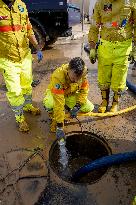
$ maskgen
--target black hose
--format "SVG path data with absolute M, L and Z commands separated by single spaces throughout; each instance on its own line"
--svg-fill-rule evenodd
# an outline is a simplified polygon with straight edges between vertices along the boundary
M 109 167 L 113 165 L 117 165 L 132 161 L 136 161 L 136 151 L 132 151 L 134 152 L 130 152 L 115 154 L 108 156 L 103 157 L 95 160 L 94 161 L 89 163 L 82 167 L 77 171 L 73 174 L 71 181 L 76 182 L 82 177 L 91 172 L 95 170 L 101 169 L 102 168 Z
M 126 83 L 127 87 L 132 91 L 135 93 L 136 93 L 136 85 L 135 85 L 129 81 L 127 79 Z

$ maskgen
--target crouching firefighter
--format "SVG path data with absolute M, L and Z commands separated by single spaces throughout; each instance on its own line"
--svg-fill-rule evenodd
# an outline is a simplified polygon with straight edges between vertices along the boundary
M 100 36 L 100 43 L 97 51 L 98 63 L 98 82 L 101 92 L 102 102 L 99 108 L 99 112 L 103 113 L 107 111 L 109 101 L 109 97 L 110 87 L 114 93 L 112 105 L 110 111 L 115 113 L 118 109 L 118 104 L 122 93 L 125 89 L 126 85 L 126 80 L 129 62 L 128 58 L 131 51 L 135 59 L 136 55 L 136 4 L 135 0 L 100 0 L 96 2 L 94 9 L 94 13 L 92 17 L 90 28 L 88 36 L 88 40 L 91 48 L 90 53 L 90 59 L 91 63 L 95 63 L 96 59 L 96 44 L 98 41 L 99 34 Z M 132 51 L 132 39 L 134 42 L 134 46 Z
M 53 73 L 50 80 L 50 83 L 45 93 L 45 97 L 43 101 L 44 106 L 45 108 L 49 113 L 52 117 L 51 131 L 56 131 L 56 137 L 59 139 L 64 138 L 65 136 L 63 128 L 64 128 L 65 108 L 69 111 L 72 118 L 76 117 L 79 111 L 82 112 L 88 112 L 92 111 L 94 107 L 92 103 L 87 99 L 89 88 L 89 86 L 87 78 L 87 69 L 83 60 L 79 57 L 75 57 L 68 63 L 70 64 L 64 64 L 60 67 L 57 68 Z

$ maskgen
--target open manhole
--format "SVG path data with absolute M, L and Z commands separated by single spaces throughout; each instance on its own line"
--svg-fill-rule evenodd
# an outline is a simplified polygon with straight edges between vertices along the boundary
M 92 133 L 86 132 L 80 133 L 82 132 L 78 132 L 70 134 L 66 137 L 66 148 L 68 152 L 68 163 L 66 167 L 64 169 L 60 163 L 60 152 L 58 143 L 55 141 L 50 150 L 49 157 L 49 163 L 51 168 L 59 177 L 68 182 L 71 182 L 71 178 L 74 173 L 81 167 L 86 164 L 94 160 L 111 154 L 111 150 L 106 141 L 103 139 Z M 78 182 L 78 183 L 91 184 L 95 182 L 101 178 L 106 172 L 108 168 L 102 168 L 102 169 L 94 171 L 81 178 Z

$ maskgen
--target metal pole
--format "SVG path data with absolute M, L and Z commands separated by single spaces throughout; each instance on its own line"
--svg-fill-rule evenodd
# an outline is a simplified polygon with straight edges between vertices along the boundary
M 82 33 L 84 30 L 84 6 L 85 0 L 82 0 Z

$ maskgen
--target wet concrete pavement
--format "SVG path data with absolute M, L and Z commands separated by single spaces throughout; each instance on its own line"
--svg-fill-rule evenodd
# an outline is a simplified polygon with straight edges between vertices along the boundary
M 99 181 L 92 185 L 78 186 L 64 182 L 53 173 L 52 170 L 48 171 L 48 160 L 50 148 L 55 139 L 55 134 L 49 132 L 49 118 L 42 105 L 42 100 L 49 81 L 50 75 L 56 67 L 69 61 L 72 57 L 79 56 L 83 58 L 89 70 L 89 77 L 90 87 L 89 98 L 95 105 L 95 109 L 96 111 L 101 101 L 100 91 L 97 85 L 97 64 L 91 65 L 87 56 L 83 49 L 84 42 L 86 42 L 86 35 L 81 39 L 81 28 L 76 30 L 77 40 L 65 39 L 59 39 L 54 46 L 47 49 L 44 53 L 44 59 L 41 63 L 37 63 L 35 54 L 34 56 L 33 71 L 34 79 L 40 79 L 40 84 L 33 89 L 33 102 L 40 107 L 42 111 L 42 116 L 36 117 L 26 114 L 26 118 L 30 126 L 31 131 L 27 134 L 19 133 L 16 127 L 14 116 L 8 104 L 5 94 L 6 91 L 3 79 L 1 78 L 2 85 L 0 89 L 0 158 L 0 205 L 21 205 L 19 204 L 28 205 L 39 204 L 54 205 L 110 205 L 129 205 L 136 194 L 136 162 L 129 164 L 112 167 Z M 90 131 L 106 139 L 113 152 L 111 153 L 118 153 L 136 150 L 136 111 L 132 111 L 132 112 L 115 117 L 105 118 L 89 118 L 85 117 L 79 118 L 82 123 L 82 127 L 83 131 Z M 122 97 L 120 105 L 120 109 L 122 109 L 136 104 L 136 97 L 131 91 L 127 90 Z M 81 129 L 78 122 L 75 120 L 70 120 L 65 127 L 65 132 L 80 131 Z M 131 70 L 129 70 L 129 79 L 136 81 L 131 75 Z

